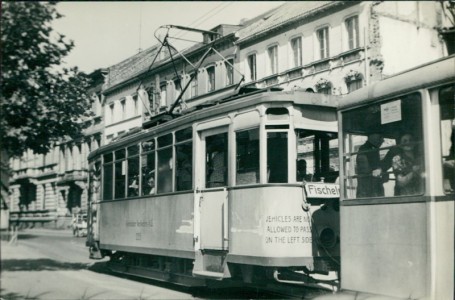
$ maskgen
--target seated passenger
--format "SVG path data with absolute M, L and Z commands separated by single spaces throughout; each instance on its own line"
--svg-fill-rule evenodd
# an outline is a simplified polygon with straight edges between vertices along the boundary
M 399 139 L 399 144 L 389 150 L 382 163 L 383 170 L 387 170 L 391 166 L 395 175 L 396 181 L 394 192 L 394 196 L 420 194 L 423 190 L 422 174 L 420 165 L 422 157 L 418 152 L 418 148 L 416 146 L 413 135 L 409 133 L 404 133 Z

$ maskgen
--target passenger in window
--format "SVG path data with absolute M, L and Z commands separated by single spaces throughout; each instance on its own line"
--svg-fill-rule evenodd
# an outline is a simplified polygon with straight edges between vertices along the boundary
M 382 134 L 378 132 L 375 132 L 368 135 L 368 139 L 359 149 L 356 161 L 356 172 L 358 176 L 357 181 L 357 198 L 366 197 L 377 197 L 384 196 L 384 189 L 383 184 L 388 178 L 382 174 L 381 164 L 379 150 L 384 140 Z
M 136 175 L 129 181 L 131 182 L 129 186 L 128 185 L 129 190 L 128 195 L 129 197 L 134 196 L 138 196 L 139 194 L 138 176 Z
M 413 135 L 409 133 L 405 133 L 400 136 L 398 145 L 390 149 L 382 163 L 384 171 L 391 166 L 395 175 L 396 181 L 394 192 L 395 196 L 420 194 L 423 190 L 422 173 L 422 168 L 420 164 L 422 159 L 415 142 Z
M 147 183 L 147 190 L 149 190 L 149 195 L 155 194 L 155 182 L 153 174 L 148 178 L 146 185 Z

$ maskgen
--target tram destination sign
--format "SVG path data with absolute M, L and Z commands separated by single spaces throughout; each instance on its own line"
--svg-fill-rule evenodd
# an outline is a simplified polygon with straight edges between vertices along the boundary
M 339 198 L 340 196 L 339 186 L 338 184 L 328 183 L 313 183 L 309 182 L 311 183 L 306 183 L 304 187 L 305 187 L 306 196 L 309 198 Z

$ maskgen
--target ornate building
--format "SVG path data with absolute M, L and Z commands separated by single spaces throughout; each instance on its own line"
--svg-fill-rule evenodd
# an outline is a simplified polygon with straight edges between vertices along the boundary
M 250 25 L 241 29 L 236 33 L 237 39 L 236 44 L 239 48 L 239 68 L 246 76 L 246 85 L 262 88 L 267 87 L 280 87 L 286 90 L 299 89 L 322 93 L 343 95 L 370 83 L 420 64 L 431 61 L 446 55 L 444 43 L 440 39 L 437 29 L 445 25 L 440 2 L 358 1 L 304 1 L 287 3 L 263 15 Z

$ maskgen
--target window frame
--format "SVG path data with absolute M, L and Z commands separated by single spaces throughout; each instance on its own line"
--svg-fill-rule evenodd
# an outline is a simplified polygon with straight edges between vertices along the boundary
M 114 181 L 113 179 L 114 187 L 114 195 L 113 199 L 116 200 L 122 199 L 126 198 L 127 192 L 127 187 L 126 183 L 127 177 L 127 168 L 126 151 L 126 147 L 123 147 L 113 151 L 114 155 Z M 121 175 L 123 178 L 123 180 L 117 178 L 118 174 L 117 169 L 119 164 L 120 166 L 120 171 Z M 123 181 L 123 188 L 123 192 L 117 188 L 117 184 L 122 182 Z M 122 153 L 120 152 L 124 152 L 123 157 L 118 155 L 118 153 Z
M 278 44 L 274 44 L 267 47 L 267 54 L 268 62 L 267 66 L 268 66 L 269 75 L 277 75 L 278 73 L 279 64 L 278 63 Z
M 230 57 L 232 58 L 229 58 L 224 61 L 226 76 L 226 86 L 229 86 L 234 84 L 234 58 Z
M 180 77 L 173 79 L 174 93 L 174 100 L 173 98 L 174 102 L 180 94 L 182 90 L 182 79 Z M 182 95 L 182 100 L 184 97 L 184 95 Z
M 293 68 L 301 67 L 303 63 L 302 43 L 302 36 L 296 36 L 292 38 L 291 38 L 289 42 L 291 53 L 291 58 L 292 62 L 290 67 Z M 294 45 L 295 45 L 294 41 L 298 41 L 297 49 Z
M 127 117 L 127 110 L 126 103 L 126 99 L 125 97 L 121 99 L 120 98 L 121 110 L 121 120 L 125 120 Z
M 102 161 L 102 198 L 101 196 L 102 201 L 109 201 L 114 199 L 114 158 L 113 151 L 110 151 L 110 152 L 103 154 Z M 110 191 L 109 192 L 110 197 L 108 199 L 106 195 L 107 195 L 106 191 Z M 107 168 L 110 167 L 110 174 L 107 174 Z M 110 181 L 107 180 L 107 176 L 110 176 Z M 109 156 L 110 158 L 106 163 L 106 161 Z
M 156 167 L 157 169 L 156 162 L 157 158 L 156 157 L 156 138 L 154 137 L 141 141 L 140 146 L 140 196 L 152 195 L 156 194 Z M 146 186 L 146 182 L 150 180 L 150 178 L 153 178 L 153 192 L 151 188 L 149 191 L 145 191 Z M 144 145 L 147 143 L 153 143 L 153 147 L 144 152 Z M 153 157 L 152 169 L 146 169 L 150 166 L 149 161 L 149 157 Z M 144 170 L 146 170 L 153 175 L 146 177 L 149 174 L 145 174 Z
M 350 93 L 362 88 L 363 86 L 363 80 L 360 76 L 358 79 L 352 80 L 346 82 L 347 88 L 347 92 Z
M 260 131 L 261 133 L 260 127 L 253 127 L 249 128 L 242 129 L 235 131 L 235 147 L 236 151 L 235 155 L 236 159 L 235 176 L 235 185 L 237 186 L 241 185 L 254 184 L 260 184 L 260 164 L 261 166 L 260 157 L 261 148 L 260 143 Z M 249 172 L 254 171 L 256 175 L 256 182 L 239 183 L 239 169 L 241 169 L 239 166 L 240 161 L 239 160 L 239 142 L 238 135 L 247 132 L 249 133 L 253 131 L 257 131 L 257 145 L 257 162 L 255 162 L 255 166 L 256 170 L 250 168 Z M 251 146 L 251 140 L 247 146 L 248 150 Z M 245 170 L 245 167 L 241 168 Z M 252 160 L 247 160 L 250 162 Z
M 216 87 L 216 70 L 215 65 L 210 65 L 206 67 L 207 81 L 207 87 L 206 91 L 208 92 L 212 92 L 215 91 Z M 213 73 L 212 71 L 213 69 Z
M 317 51 L 320 60 L 329 58 L 330 57 L 330 53 L 329 48 L 330 47 L 329 40 L 330 36 L 329 31 L 329 25 L 325 25 L 325 26 L 320 27 L 315 31 L 317 44 Z
M 247 63 L 249 72 L 250 80 L 251 81 L 256 81 L 257 79 L 257 53 L 252 53 L 247 56 Z M 254 58 L 254 62 L 252 59 L 249 58 Z
M 347 51 L 352 50 L 358 48 L 360 44 L 360 40 L 359 21 L 359 16 L 357 15 L 353 15 L 348 17 L 347 17 L 344 22 L 346 33 L 346 41 Z
M 160 100 L 159 105 L 160 103 L 160 108 L 163 107 L 167 107 L 167 84 L 166 82 L 162 83 L 164 82 L 160 83 Z
M 198 95 L 198 74 L 196 73 L 193 78 L 191 82 L 190 95 L 191 98 L 197 97 Z
M 174 179 L 175 185 L 174 191 L 176 192 L 192 190 L 194 183 L 194 167 L 193 160 L 194 162 L 193 143 L 193 129 L 190 125 L 189 127 L 184 128 L 175 131 L 174 136 L 175 137 L 174 141 L 173 146 L 175 153 L 175 159 L 174 157 L 175 165 Z M 182 172 L 181 174 L 182 169 L 180 165 L 181 161 L 179 153 L 183 153 L 177 150 L 183 146 L 188 146 L 189 144 L 191 151 L 189 159 L 185 160 L 190 162 L 189 168 L 190 168 L 189 172 Z M 185 189 L 185 185 L 182 180 L 185 174 L 190 176 L 190 187 Z M 188 136 L 184 136 L 180 137 L 180 133 L 185 133 L 186 130 L 192 133 Z M 181 183 L 184 187 L 180 187 Z
M 155 190 L 156 194 L 170 193 L 174 191 L 174 178 L 175 166 L 174 143 L 174 135 L 172 132 L 159 135 L 156 139 L 157 142 L 156 147 L 156 176 L 155 174 L 156 179 L 155 184 L 156 188 Z M 166 159 L 169 154 L 170 150 L 170 158 L 166 161 L 162 162 L 163 155 Z M 164 144 L 160 144 L 160 137 L 164 140 Z M 170 142 L 166 141 L 165 142 L 164 138 L 170 138 Z M 168 163 L 169 169 L 164 169 L 167 165 Z M 170 184 L 165 180 L 170 179 Z M 163 174 L 164 171 L 169 172 Z M 163 184 L 160 182 L 164 182 Z
M 368 127 L 378 129 L 373 123 L 367 123 L 353 126 L 351 122 L 356 122 L 353 114 L 357 111 L 358 119 L 368 120 L 368 116 L 365 110 L 372 112 L 377 112 L 381 115 L 381 110 L 386 108 L 388 103 L 400 100 L 401 109 L 400 120 L 394 121 L 388 121 L 380 124 L 380 131 L 383 131 L 384 141 L 379 148 L 381 163 L 384 158 L 396 145 L 401 134 L 409 132 L 413 133 L 415 141 L 413 143 L 416 147 L 421 159 L 413 160 L 420 162 L 421 172 L 425 173 L 428 161 L 425 152 L 424 142 L 426 133 L 424 127 L 424 104 L 425 96 L 419 91 L 414 90 L 405 94 L 392 96 L 341 112 L 342 140 L 338 143 L 341 150 L 342 159 L 340 167 L 340 180 L 343 188 L 341 192 L 342 199 L 348 203 L 357 204 L 388 203 L 392 200 L 394 203 L 415 201 L 416 197 L 421 198 L 427 193 L 427 186 L 428 180 L 422 179 L 421 184 L 421 189 L 418 193 L 395 195 L 395 185 L 386 187 L 384 184 L 396 180 L 394 175 L 392 166 L 382 173 L 389 173 L 389 179 L 383 183 L 384 191 L 384 196 L 357 196 L 358 179 L 357 164 L 357 155 L 361 152 L 357 149 L 366 142 L 368 133 L 373 129 L 367 131 Z M 355 178 L 355 184 L 347 182 Z M 403 102 L 406 106 L 403 109 Z M 414 126 L 410 126 L 409 121 Z M 411 111 L 409 108 L 415 108 Z M 357 137 L 357 141 L 353 140 Z

